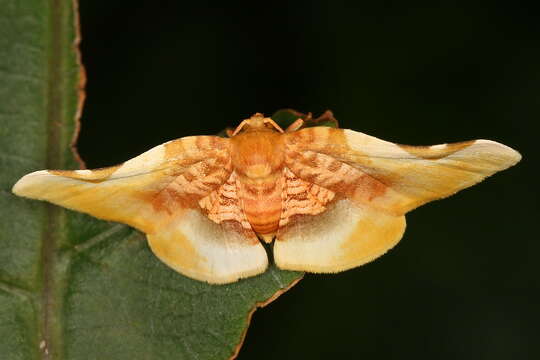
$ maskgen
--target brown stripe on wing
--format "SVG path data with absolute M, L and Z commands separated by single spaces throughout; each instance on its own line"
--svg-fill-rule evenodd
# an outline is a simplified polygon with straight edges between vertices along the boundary
M 198 204 L 209 219 L 218 224 L 222 224 L 227 227 L 243 235 L 252 241 L 257 241 L 250 224 L 240 206 L 236 187 L 237 177 L 236 173 L 232 172 L 226 182 L 217 189 L 211 192 L 205 197 L 199 200 Z
M 190 155 L 191 158 L 196 157 L 195 155 L 207 153 L 208 154 L 222 153 L 224 151 L 228 150 L 229 144 L 228 139 L 221 138 L 216 136 L 189 136 L 182 139 L 168 142 L 162 145 L 165 147 L 165 159 L 173 159 L 179 156 L 186 157 L 185 154 Z
M 326 127 L 309 127 L 286 135 L 285 143 L 289 149 L 299 151 L 309 149 L 313 151 L 318 151 L 324 153 L 330 153 L 343 152 L 347 151 L 347 141 L 343 129 L 337 129 Z
M 164 178 L 158 183 L 154 183 L 150 186 L 138 190 L 138 197 L 148 203 L 150 203 L 155 211 L 172 214 L 180 209 L 191 208 L 197 208 L 198 201 L 207 196 L 225 182 L 230 175 L 228 160 L 226 157 L 213 157 L 195 163 L 186 168 L 179 167 L 171 167 L 166 174 L 159 174 Z
M 288 168 L 284 168 L 284 172 L 285 184 L 282 195 L 282 210 L 279 225 L 280 230 L 292 221 L 303 215 L 316 215 L 321 213 L 326 210 L 327 206 L 335 197 L 335 193 L 329 190 L 312 183 L 310 183 L 299 178 Z
M 377 179 L 368 175 L 346 163 L 337 160 L 330 156 L 312 151 L 297 152 L 293 151 L 289 151 L 286 163 L 289 169 L 300 179 L 308 183 L 317 185 L 322 188 L 333 192 L 340 197 L 348 197 L 354 200 L 366 203 L 371 203 L 379 197 L 383 197 L 389 190 L 389 184 L 384 183 Z

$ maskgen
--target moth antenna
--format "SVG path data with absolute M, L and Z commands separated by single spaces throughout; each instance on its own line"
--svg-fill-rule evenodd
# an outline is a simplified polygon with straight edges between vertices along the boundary
M 242 130 L 243 127 L 247 124 L 248 124 L 249 119 L 245 119 L 247 120 L 243 120 L 237 127 L 232 134 L 232 136 L 230 137 L 237 135 L 240 130 Z
M 264 120 L 263 120 L 265 124 L 268 123 L 270 124 L 281 133 L 284 133 L 283 129 L 276 123 L 270 118 L 264 118 Z

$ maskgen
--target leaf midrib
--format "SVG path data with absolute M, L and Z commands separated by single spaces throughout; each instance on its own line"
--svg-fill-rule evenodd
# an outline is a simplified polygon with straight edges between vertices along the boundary
M 63 150 L 69 142 L 63 128 L 66 123 L 74 120 L 65 118 L 68 113 L 64 109 L 68 104 L 66 91 L 75 91 L 75 89 L 67 89 L 66 56 L 68 37 L 70 33 L 66 27 L 75 25 L 67 23 L 69 7 L 74 5 L 71 1 L 59 0 L 50 0 L 48 12 L 48 35 L 46 40 L 47 48 L 47 77 L 46 98 L 47 130 L 46 168 L 51 169 L 62 168 L 65 163 Z M 40 346 L 42 359 L 46 360 L 63 358 L 63 347 L 61 323 L 62 296 L 60 296 L 62 279 L 57 276 L 63 272 L 58 268 L 60 264 L 57 251 L 58 245 L 62 242 L 60 237 L 65 236 L 64 227 L 64 210 L 46 203 L 46 220 L 44 224 L 41 253 L 41 274 L 42 278 L 41 297 L 41 333 Z

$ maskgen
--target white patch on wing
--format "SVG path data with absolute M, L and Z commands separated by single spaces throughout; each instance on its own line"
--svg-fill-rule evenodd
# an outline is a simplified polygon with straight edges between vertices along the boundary
M 455 153 L 458 154 L 466 155 L 479 157 L 478 156 L 483 153 L 486 158 L 496 163 L 500 167 L 491 169 L 492 174 L 494 172 L 503 170 L 514 165 L 521 160 L 522 157 L 520 153 L 505 145 L 494 141 L 481 139 L 475 141 L 472 145 Z
M 188 210 L 175 223 L 169 224 L 165 230 L 160 229 L 156 234 L 149 234 L 149 243 L 156 255 L 170 267 L 192 278 L 218 284 L 234 282 L 239 279 L 259 274 L 266 270 L 268 263 L 266 252 L 261 244 L 253 239 L 248 239 L 234 231 L 213 222 L 196 210 Z M 165 245 L 168 251 L 162 253 L 157 249 L 162 246 L 157 242 L 172 242 Z M 187 249 L 195 252 L 187 259 L 185 258 Z M 173 242 L 188 242 L 185 244 L 175 243 Z
M 340 200 L 329 210 L 317 216 L 316 220 L 302 222 L 302 219 L 290 227 L 285 229 L 284 234 L 279 234 L 274 246 L 274 256 L 277 266 L 283 269 L 308 271 L 313 272 L 337 272 L 345 270 L 361 265 L 378 257 L 394 246 L 401 238 L 405 228 L 405 221 L 403 216 L 394 216 L 383 214 L 365 207 L 357 207 L 348 200 Z
M 150 172 L 159 166 L 164 162 L 165 158 L 165 146 L 162 144 L 153 148 L 138 156 L 127 161 L 116 170 L 110 177 L 111 178 L 125 177 L 136 174 L 146 173 Z
M 235 231 L 224 231 L 223 227 L 213 222 L 196 210 L 189 210 L 186 214 L 180 228 L 187 237 L 195 240 L 194 245 L 203 256 L 207 258 L 212 268 L 217 274 L 228 273 L 241 273 L 248 272 L 255 269 L 264 271 L 268 263 L 266 252 L 263 247 L 258 241 L 254 243 L 253 240 L 245 238 Z
M 399 146 L 393 143 L 376 138 L 372 136 L 350 130 L 344 130 L 343 132 L 346 138 L 348 147 L 352 150 L 362 154 L 375 155 L 382 158 L 403 159 L 417 158 L 417 157 L 404 150 Z
M 431 149 L 436 150 L 442 150 L 444 149 L 449 145 L 445 144 L 436 144 L 438 145 L 434 145 L 430 146 Z
M 53 176 L 46 170 L 41 170 L 30 173 L 24 176 L 12 187 L 12 192 L 18 196 L 31 197 L 37 196 L 35 197 L 42 200 L 41 194 L 46 190 L 41 186 L 44 180 L 49 178 Z
M 286 269 L 303 265 L 310 264 L 315 268 L 318 264 L 327 263 L 334 258 L 339 258 L 342 252 L 339 248 L 341 241 L 349 237 L 355 229 L 357 220 L 360 216 L 358 210 L 351 207 L 348 201 L 342 200 L 337 202 L 332 209 L 319 215 L 317 221 L 302 223 L 301 221 L 295 224 L 293 229 L 287 232 L 291 235 L 279 236 L 274 245 L 274 255 L 276 263 L 279 267 Z

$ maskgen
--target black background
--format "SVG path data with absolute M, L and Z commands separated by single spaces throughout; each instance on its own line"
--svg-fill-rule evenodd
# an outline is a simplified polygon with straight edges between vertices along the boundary
M 337 275 L 308 275 L 295 288 L 255 315 L 239 359 L 392 359 L 396 358 L 439 359 L 540 359 L 539 326 L 540 317 L 538 208 L 538 121 L 540 113 L 540 23 L 537 9 L 526 3 L 506 2 L 504 6 L 491 2 L 325 2 L 251 2 L 103 1 L 81 0 L 82 52 L 88 74 L 87 97 L 78 149 L 90 168 L 117 164 L 165 141 L 189 135 L 213 134 L 259 111 L 268 115 L 285 106 L 317 114 L 331 108 L 343 128 L 350 128 L 394 142 L 423 145 L 487 137 L 518 149 L 525 158 L 515 167 L 453 197 L 424 206 L 407 215 L 408 229 L 399 245 L 377 261 Z

